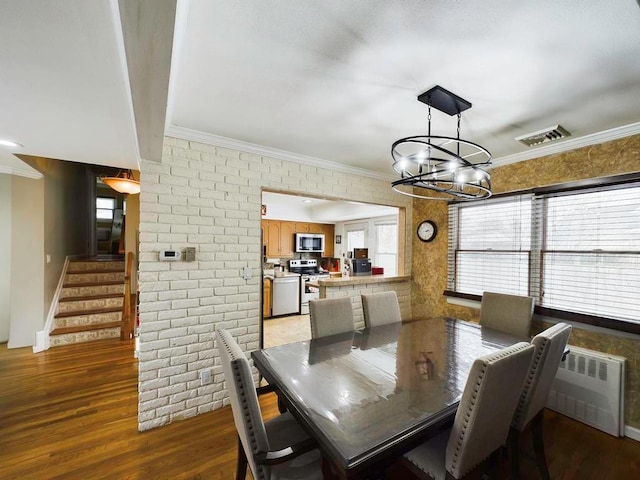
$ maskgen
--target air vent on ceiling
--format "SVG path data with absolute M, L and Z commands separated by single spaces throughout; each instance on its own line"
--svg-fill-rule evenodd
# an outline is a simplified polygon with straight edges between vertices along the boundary
M 529 147 L 557 140 L 567 137 L 571 135 L 566 129 L 559 125 L 555 125 L 532 133 L 523 135 L 515 138 L 515 140 L 519 141 Z

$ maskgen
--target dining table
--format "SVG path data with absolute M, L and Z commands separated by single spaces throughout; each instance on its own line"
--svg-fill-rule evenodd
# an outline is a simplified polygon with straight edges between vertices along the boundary
M 327 476 L 349 479 L 375 476 L 404 454 L 452 424 L 472 363 L 476 358 L 529 339 L 518 337 L 474 323 L 446 317 L 436 317 L 401 322 L 253 351 L 252 357 L 257 370 L 278 394 L 278 399 L 317 443 L 323 457 L 323 469 Z

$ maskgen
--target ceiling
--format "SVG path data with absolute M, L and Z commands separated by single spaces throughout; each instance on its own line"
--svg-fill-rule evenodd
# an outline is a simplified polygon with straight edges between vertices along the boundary
M 414 0 L 355 1 L 199 0 L 133 0 L 78 0 L 66 2 L 8 0 L 0 3 L 0 134 L 23 144 L 23 148 L 0 149 L 0 172 L 19 173 L 15 153 L 138 169 L 140 158 L 159 160 L 163 133 L 242 147 L 248 150 L 379 176 L 391 175 L 390 144 L 402 137 L 426 133 L 426 106 L 415 99 L 419 94 L 438 84 L 473 103 L 473 107 L 462 115 L 461 137 L 488 148 L 497 164 L 530 158 L 599 141 L 640 133 L 640 35 L 640 8 L 636 0 L 539 0 L 535 2 Z M 570 137 L 542 147 L 526 147 L 513 138 L 558 124 L 572 132 Z M 432 134 L 455 135 L 455 117 L 433 112 Z
M 262 191 L 262 202 L 266 207 L 266 214 L 261 218 L 270 219 L 322 223 L 332 223 L 389 216 L 397 216 L 399 208 L 339 200 L 319 199 L 321 198 L 288 195 L 274 192 Z

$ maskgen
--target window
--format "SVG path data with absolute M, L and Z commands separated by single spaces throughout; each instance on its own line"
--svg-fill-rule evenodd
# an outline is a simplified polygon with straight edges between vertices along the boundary
M 482 295 L 483 291 L 493 291 L 521 295 L 529 295 L 529 270 L 531 243 L 531 196 L 512 199 L 505 199 L 450 206 L 449 213 L 450 222 L 449 231 L 454 237 L 449 239 L 449 269 L 448 290 L 478 295 Z
M 519 195 L 479 202 L 451 204 L 449 208 L 448 294 L 482 295 L 483 290 L 533 296 L 544 313 L 615 328 L 620 325 L 610 320 L 640 324 L 640 186 L 637 182 L 621 185 L 560 192 Z
M 640 321 L 640 231 L 640 187 L 589 192 L 578 194 L 545 197 L 541 198 L 545 235 L 542 253 L 542 289 L 539 302 L 541 306 L 623 320 Z
M 346 225 L 347 245 L 347 251 L 352 253 L 354 248 L 365 248 L 365 241 L 367 236 L 366 225 Z
M 107 197 L 96 197 L 96 218 L 104 220 L 112 220 L 114 215 L 115 203 L 115 198 Z
M 395 275 L 397 270 L 397 246 L 398 236 L 397 223 L 375 223 L 375 255 L 373 261 L 374 265 L 383 267 L 386 275 Z

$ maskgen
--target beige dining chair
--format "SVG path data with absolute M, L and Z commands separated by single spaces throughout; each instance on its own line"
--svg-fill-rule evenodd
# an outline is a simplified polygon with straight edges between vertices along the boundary
M 274 480 L 279 479 L 322 479 L 322 469 L 320 452 L 316 449 L 316 445 L 305 433 L 290 413 L 284 413 L 265 422 L 263 420 L 249 362 L 245 355 L 229 332 L 219 329 L 215 334 L 217 347 L 220 353 L 222 366 L 238 436 L 238 454 L 236 474 L 236 480 L 245 479 L 248 462 L 254 479 Z
M 395 291 L 388 291 L 379 293 L 361 294 L 364 316 L 365 327 L 370 327 L 402 321 L 397 295 Z
M 405 455 L 406 463 L 414 473 L 424 478 L 443 479 L 460 479 L 489 457 L 493 459 L 494 471 L 497 467 L 500 457 L 498 453 L 507 439 L 510 425 L 535 348 L 526 342 L 522 342 L 496 352 L 477 358 L 472 365 L 454 421 L 452 428 L 429 440 Z
M 519 452 L 520 436 L 530 424 L 536 461 L 541 477 L 545 480 L 550 480 L 544 448 L 543 429 L 543 410 L 546 404 L 551 388 L 564 354 L 571 331 L 571 325 L 559 323 L 536 335 L 531 342 L 535 348 L 535 352 L 517 408 L 513 418 L 508 440 L 509 457 L 512 479 L 519 478 Z
M 534 308 L 534 299 L 531 297 L 489 292 L 484 292 L 482 297 L 480 313 L 480 324 L 501 331 L 517 336 L 530 338 L 531 321 Z
M 340 298 L 318 299 L 310 300 L 309 304 L 311 332 L 312 338 L 318 338 L 345 332 L 354 331 L 355 326 L 351 301 L 349 297 L 338 297 Z

